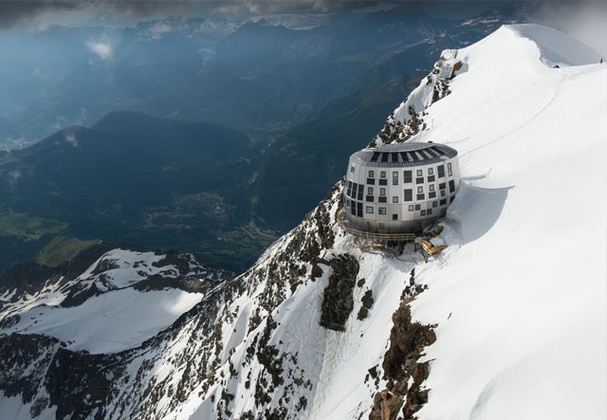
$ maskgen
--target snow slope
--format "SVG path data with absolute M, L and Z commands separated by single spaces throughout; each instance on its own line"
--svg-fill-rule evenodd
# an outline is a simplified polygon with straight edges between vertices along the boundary
M 189 254 L 180 254 L 171 258 L 167 254 L 137 251 L 129 249 L 115 248 L 106 252 L 75 278 L 48 279 L 40 291 L 32 294 L 24 294 L 13 300 L 14 290 L 5 292 L 0 298 L 0 321 L 4 321 L 0 334 L 40 334 L 56 338 L 65 343 L 65 348 L 74 351 L 84 350 L 94 354 L 119 352 L 136 346 L 174 323 L 177 318 L 189 310 L 203 298 L 205 294 L 190 290 L 181 290 L 178 285 L 178 278 L 191 278 L 200 284 L 208 279 L 220 282 L 224 274 L 219 271 L 208 269 L 199 263 Z M 159 278 L 166 282 L 166 287 L 132 287 Z M 67 298 L 80 295 L 84 296 L 79 302 L 66 305 Z
M 76 351 L 85 350 L 91 353 L 112 353 L 135 347 L 173 323 L 182 313 L 186 312 L 204 297 L 199 293 L 190 293 L 176 289 L 142 292 L 128 288 L 107 293 L 90 298 L 77 307 L 64 308 L 59 306 L 37 306 L 20 314 L 20 321 L 13 327 L 4 329 L 2 333 L 43 334 L 57 338 L 68 344 L 66 348 Z
M 482 41 L 460 51 L 457 57 L 467 63 L 468 71 L 456 76 L 450 84 L 452 93 L 426 110 L 433 129 L 420 135 L 419 141 L 434 139 L 459 149 L 465 186 L 451 207 L 443 236 L 450 245 L 440 260 L 430 263 L 418 277 L 431 287 L 413 303 L 414 317 L 426 323 L 438 323 L 436 343 L 428 349 L 426 358 L 433 361 L 426 386 L 431 389 L 428 403 L 419 411 L 419 419 L 582 419 L 603 419 L 607 417 L 606 270 L 606 171 L 607 133 L 604 124 L 607 113 L 607 65 L 598 65 L 598 54 L 590 59 L 587 49 L 571 49 L 576 42 L 551 29 L 532 25 L 504 27 Z M 562 64 L 597 63 L 556 69 L 542 64 L 542 58 Z

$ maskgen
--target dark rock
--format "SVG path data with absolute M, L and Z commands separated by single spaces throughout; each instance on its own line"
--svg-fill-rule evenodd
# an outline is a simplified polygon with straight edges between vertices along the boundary
M 345 323 L 352 310 L 354 305 L 353 296 L 353 290 L 355 286 L 356 277 L 359 270 L 359 263 L 354 257 L 348 254 L 343 254 L 332 259 L 329 263 L 334 273 L 329 277 L 329 283 L 325 289 L 320 324 L 323 327 L 337 331 L 343 331 Z
M 388 391 L 387 389 L 376 394 L 374 398 L 374 406 L 369 416 L 369 420 L 395 420 L 403 403 L 403 398 Z
M 30 335 L 13 334 L 0 337 L 0 359 L 2 363 L 0 367 L 0 390 L 8 397 L 20 395 L 24 403 L 28 403 L 34 400 L 39 393 L 46 370 L 56 349 L 61 345 L 58 339 L 40 335 Z
M 414 297 L 410 297 L 403 301 L 392 317 L 393 325 L 390 336 L 390 346 L 384 357 L 384 361 L 382 365 L 384 372 L 384 377 L 387 381 L 386 389 L 376 394 L 374 401 L 374 405 L 368 419 L 394 419 L 405 401 L 402 413 L 405 420 L 415 419 L 414 415 L 427 400 L 428 390 L 420 388 L 422 383 L 428 377 L 429 369 L 428 362 L 421 363 L 417 362 L 421 355 L 425 346 L 432 344 L 436 339 L 432 325 L 425 325 L 412 321 L 409 303 Z M 409 387 L 411 377 L 413 381 Z M 405 399 L 399 397 L 407 395 Z M 395 396 L 401 399 L 393 398 Z
M 365 319 L 368 315 L 369 311 L 371 308 L 374 302 L 373 296 L 372 294 L 372 290 L 367 290 L 363 297 L 362 298 L 362 306 L 359 311 L 357 318 L 360 320 Z

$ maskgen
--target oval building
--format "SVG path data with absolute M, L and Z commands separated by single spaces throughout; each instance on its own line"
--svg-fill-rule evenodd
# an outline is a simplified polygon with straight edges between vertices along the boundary
M 460 172 L 456 150 L 448 146 L 436 143 L 422 143 L 406 142 L 379 146 L 358 151 L 350 157 L 343 193 L 344 208 L 348 224 L 356 230 L 378 233 L 398 233 L 419 232 L 445 215 L 448 207 L 457 194 L 460 184 Z

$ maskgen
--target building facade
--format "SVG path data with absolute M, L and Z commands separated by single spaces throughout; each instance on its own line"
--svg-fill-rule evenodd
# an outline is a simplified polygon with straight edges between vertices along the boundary
M 379 146 L 361 150 L 351 155 L 344 185 L 343 196 L 344 207 L 348 224 L 355 229 L 368 232 L 387 233 L 419 232 L 445 215 L 448 207 L 454 199 L 459 189 L 461 176 L 456 150 L 448 146 L 435 143 L 422 143 L 407 142 Z

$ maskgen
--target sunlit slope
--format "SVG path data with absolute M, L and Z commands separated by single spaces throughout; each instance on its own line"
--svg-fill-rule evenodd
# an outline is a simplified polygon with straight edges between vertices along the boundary
M 427 109 L 432 128 L 421 139 L 444 142 L 459 149 L 464 180 L 463 189 L 451 208 L 443 236 L 450 245 L 442 260 L 427 265 L 420 275 L 430 287 L 414 304 L 414 316 L 428 323 L 438 323 L 436 344 L 428 349 L 426 358 L 432 361 L 427 387 L 431 389 L 428 404 L 419 412 L 420 419 L 569 419 L 573 418 L 602 419 L 606 414 L 606 355 L 605 218 L 606 212 L 605 131 L 607 66 L 599 64 L 600 56 L 560 32 L 534 25 L 506 26 L 482 41 L 458 52 L 464 66 L 451 83 L 452 94 Z

